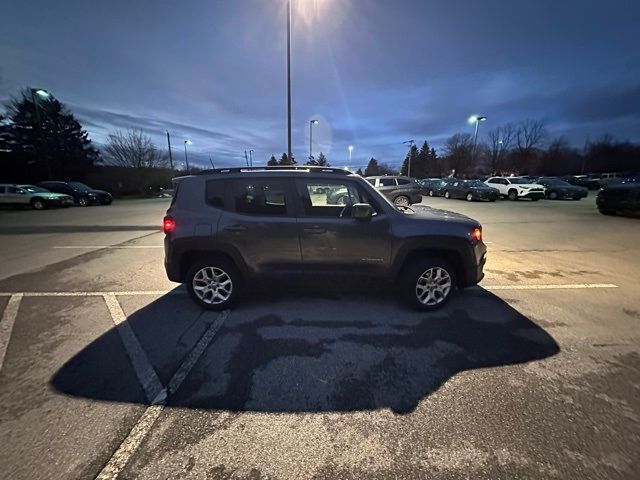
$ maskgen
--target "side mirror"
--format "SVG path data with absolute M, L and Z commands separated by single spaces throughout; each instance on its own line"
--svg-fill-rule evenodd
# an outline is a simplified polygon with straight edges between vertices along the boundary
M 360 219 L 362 220 L 371 218 L 375 212 L 372 206 L 366 203 L 357 203 L 352 206 L 351 216 L 355 219 Z

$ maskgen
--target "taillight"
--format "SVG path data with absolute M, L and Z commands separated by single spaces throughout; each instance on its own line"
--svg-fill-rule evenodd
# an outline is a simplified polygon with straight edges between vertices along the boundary
M 165 234 L 169 233 L 175 229 L 175 222 L 171 217 L 167 216 L 165 216 L 163 222 L 163 229 Z
M 479 228 L 475 228 L 471 233 L 471 237 L 476 239 L 477 241 L 481 241 L 482 239 L 482 230 Z

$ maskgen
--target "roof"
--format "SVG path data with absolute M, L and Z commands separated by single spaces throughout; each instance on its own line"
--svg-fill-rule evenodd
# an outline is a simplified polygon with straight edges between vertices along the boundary
M 354 175 L 353 173 L 345 169 L 330 167 L 308 166 L 300 166 L 295 165 L 291 166 L 271 166 L 249 167 L 243 167 L 205 170 L 194 174 L 194 176 L 213 175 L 221 174 L 240 173 L 306 173 L 323 174 Z

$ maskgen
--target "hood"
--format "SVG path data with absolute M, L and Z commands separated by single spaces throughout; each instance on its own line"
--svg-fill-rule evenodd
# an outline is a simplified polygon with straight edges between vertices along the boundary
M 543 185 L 534 183 L 529 183 L 525 184 L 511 184 L 518 187 L 530 189 L 535 188 L 542 189 L 546 188 Z
M 81 192 L 84 193 L 99 195 L 108 195 L 108 192 L 100 190 L 94 189 L 88 189 L 88 190 Z
M 463 223 L 473 227 L 478 227 L 481 225 L 477 221 L 460 213 L 428 207 L 421 207 L 413 206 L 415 213 L 404 214 L 409 218 L 419 220 L 427 220 L 448 221 L 458 223 Z
M 48 193 L 37 193 L 37 195 L 46 198 L 53 198 L 51 199 L 60 198 L 73 198 L 66 194 L 65 194 L 50 192 L 46 192 Z

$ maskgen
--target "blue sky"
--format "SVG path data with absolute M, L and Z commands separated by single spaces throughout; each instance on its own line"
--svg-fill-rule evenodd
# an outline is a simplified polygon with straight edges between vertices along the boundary
M 544 119 L 551 136 L 564 135 L 576 146 L 607 132 L 623 140 L 640 141 L 640 50 L 637 39 L 640 22 L 640 3 L 630 1 L 550 0 L 486 0 L 482 2 L 447 0 L 293 0 L 293 126 L 294 154 L 299 161 L 308 157 L 308 121 L 313 118 L 321 120 L 314 130 L 314 151 L 324 151 L 333 165 L 347 165 L 347 146 L 354 145 L 352 167 L 365 164 L 371 156 L 397 166 L 406 153 L 405 140 L 428 141 L 439 148 L 452 133 L 472 131 L 466 120 L 473 113 L 487 115 L 479 136 L 502 124 L 527 118 Z M 69 105 L 98 144 L 113 130 L 137 127 L 151 134 L 159 147 L 166 148 L 165 130 L 172 132 L 175 160 L 183 160 L 182 140 L 191 138 L 190 160 L 206 163 L 211 155 L 218 166 L 243 165 L 245 149 L 253 149 L 257 164 L 286 150 L 286 0 L 111 1 L 107 2 L 29 0 L 2 5 L 3 27 L 0 31 L 0 99 L 6 100 L 25 86 L 42 86 Z

